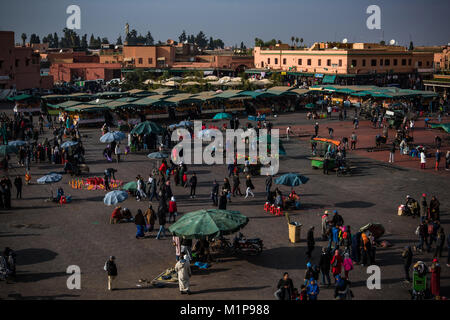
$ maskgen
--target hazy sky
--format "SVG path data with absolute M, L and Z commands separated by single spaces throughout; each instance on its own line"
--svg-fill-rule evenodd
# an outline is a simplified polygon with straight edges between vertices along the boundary
M 317 41 L 340 41 L 345 38 L 352 42 L 379 42 L 384 34 L 384 40 L 396 39 L 401 45 L 407 45 L 411 38 L 415 45 L 425 45 L 446 44 L 450 42 L 450 0 L 270 0 L 72 0 L 0 0 L 0 30 L 13 30 L 16 34 L 16 41 L 21 43 L 20 36 L 24 31 L 28 36 L 33 32 L 41 37 L 56 31 L 60 34 L 65 26 L 67 17 L 66 9 L 69 4 L 79 5 L 81 9 L 81 28 L 77 33 L 103 37 L 115 42 L 120 34 L 124 39 L 124 26 L 127 21 L 130 25 L 130 30 L 135 29 L 144 35 L 149 29 L 156 40 L 164 41 L 170 38 L 176 40 L 183 29 L 189 34 L 202 30 L 208 37 L 220 38 L 228 45 L 240 44 L 241 40 L 248 46 L 253 46 L 255 36 L 267 40 L 274 38 L 289 43 L 291 36 L 302 37 L 307 45 Z M 373 3 L 381 7 L 381 30 L 369 30 L 366 26 L 367 17 L 366 8 Z

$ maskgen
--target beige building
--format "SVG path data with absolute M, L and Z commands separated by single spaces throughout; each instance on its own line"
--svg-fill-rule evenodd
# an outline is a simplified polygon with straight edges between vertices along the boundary
M 434 54 L 429 52 L 423 52 L 409 51 L 405 48 L 400 46 L 389 46 L 377 44 L 363 43 L 316 43 L 309 48 L 299 49 L 284 49 L 275 47 L 269 49 L 258 47 L 254 47 L 254 62 L 256 68 L 306 73 L 323 74 L 346 75 L 398 73 L 412 73 L 419 72 L 428 73 L 433 71 L 434 58 Z

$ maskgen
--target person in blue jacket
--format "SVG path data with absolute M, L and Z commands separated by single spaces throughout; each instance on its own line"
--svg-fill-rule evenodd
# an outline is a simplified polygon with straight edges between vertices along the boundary
M 307 287 L 307 293 L 309 300 L 317 300 L 319 292 L 320 292 L 319 286 L 317 284 L 315 279 L 311 277 L 309 285 Z

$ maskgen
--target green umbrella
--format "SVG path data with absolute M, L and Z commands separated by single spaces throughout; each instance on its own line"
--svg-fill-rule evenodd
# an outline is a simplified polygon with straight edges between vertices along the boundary
M 122 187 L 123 190 L 130 191 L 136 191 L 137 189 L 137 183 L 136 181 L 132 181 L 127 183 Z
M 249 219 L 245 216 L 236 211 L 213 209 L 203 209 L 196 211 L 187 213 L 176 222 L 169 227 L 170 232 L 177 236 L 189 239 L 200 239 L 208 237 L 212 238 L 233 233 L 244 227 L 248 223 Z
M 149 121 L 139 123 L 132 131 L 131 129 L 131 134 L 139 134 L 137 135 L 154 133 L 157 134 L 162 133 L 164 130 L 161 126 L 153 122 Z
M 0 156 L 5 157 L 9 154 L 14 153 L 18 153 L 18 148 L 12 145 L 1 145 L 0 148 Z
M 215 120 L 231 119 L 233 117 L 228 113 L 220 113 L 216 114 L 213 118 Z

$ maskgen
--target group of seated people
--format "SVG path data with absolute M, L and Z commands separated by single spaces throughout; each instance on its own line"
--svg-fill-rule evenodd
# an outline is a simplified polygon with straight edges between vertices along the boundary
M 292 189 L 288 197 L 284 197 L 281 192 L 277 187 L 273 192 L 271 191 L 269 195 L 268 201 L 270 204 L 274 204 L 276 207 L 280 207 L 282 209 L 299 209 L 301 205 L 300 203 L 300 199 L 299 195 L 297 195 L 294 189 Z
M 121 206 L 117 206 L 113 211 L 110 218 L 110 224 L 115 224 L 122 223 L 131 222 L 133 221 L 133 217 L 130 210 L 127 208 L 121 208 Z

